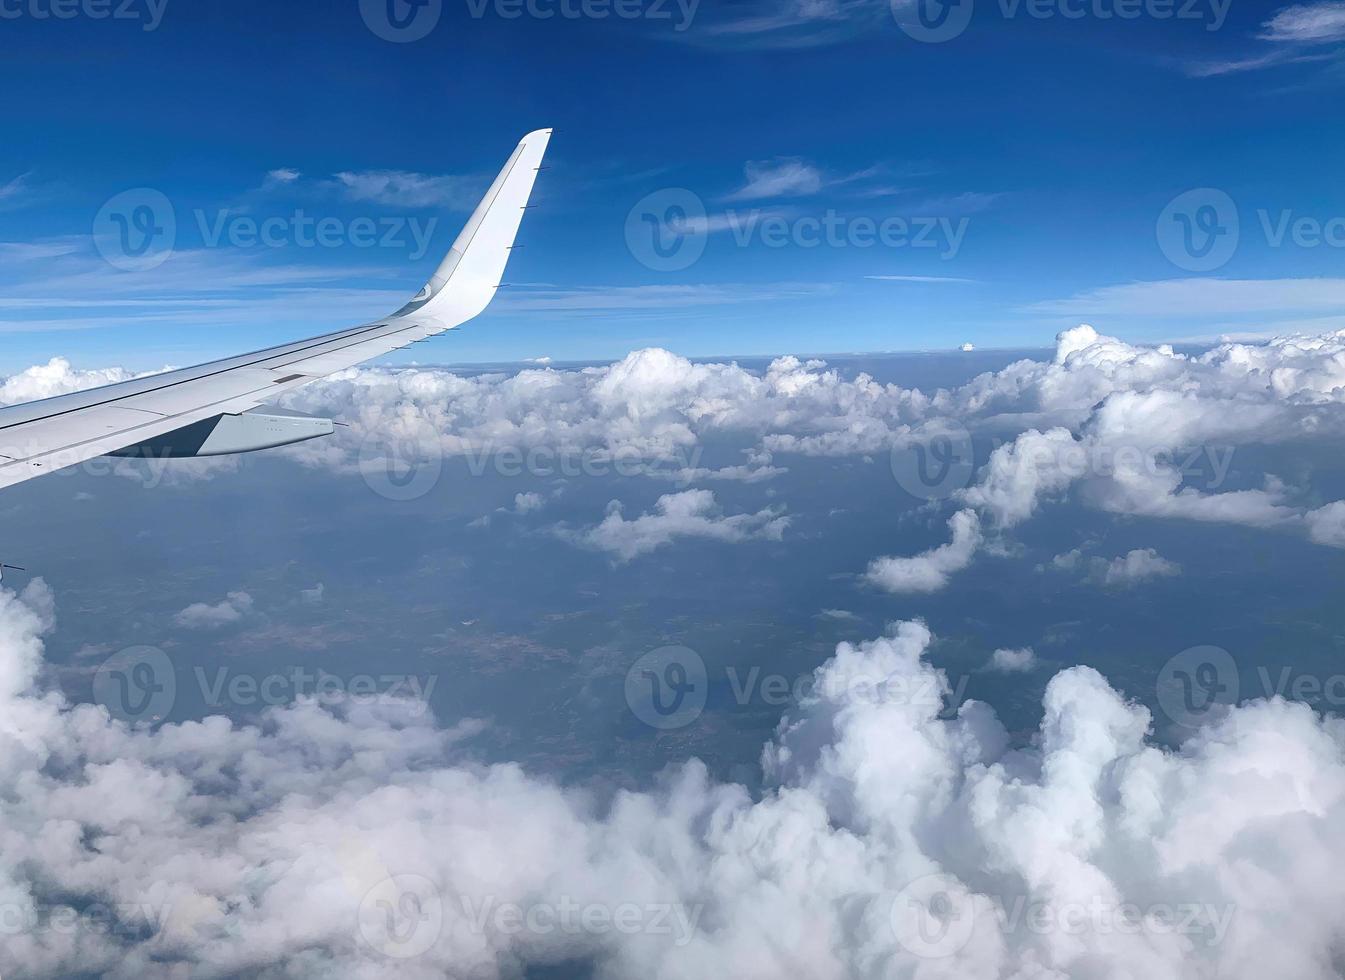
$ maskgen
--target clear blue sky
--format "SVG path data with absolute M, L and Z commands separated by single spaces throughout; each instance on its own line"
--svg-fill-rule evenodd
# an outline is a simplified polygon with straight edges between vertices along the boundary
M 733 3 L 693 8 L 659 0 L 622 0 L 623 18 L 602 0 L 451 0 L 391 10 L 424 37 L 396 42 L 386 0 L 308 4 L 115 0 L 125 17 L 96 17 L 99 0 L 70 0 L 73 17 L 49 17 L 50 0 L 12 0 L 3 10 L 6 135 L 0 150 L 0 318 L 6 371 L 62 354 L 82 366 L 184 364 L 385 314 L 422 283 L 520 134 L 543 125 L 558 129 L 508 280 L 491 313 L 418 355 L 458 361 L 603 358 L 655 343 L 691 355 L 1045 345 L 1060 327 L 1086 320 L 1129 339 L 1176 340 L 1345 325 L 1345 214 L 1341 4 L 1275 5 L 1178 0 L 1181 17 L 1161 18 L 1164 0 L 1136 0 L 1138 17 L 1119 18 L 1114 0 L 978 0 L 962 32 L 940 43 L 921 42 L 916 10 L 863 0 Z M 105 203 L 133 187 L 164 195 L 121 198 L 124 221 L 145 201 L 166 203 L 175 224 L 174 251 L 148 269 L 104 259 L 93 236 L 117 231 Z M 668 269 L 638 236 L 658 230 L 639 214 L 641 200 L 674 187 L 692 192 L 695 262 Z M 299 214 L 332 228 L 327 245 L 309 245 Z M 272 245 L 250 241 L 248 221 L 270 221 Z M 645 208 L 675 220 L 666 192 Z M 679 266 L 685 237 L 662 238 Z

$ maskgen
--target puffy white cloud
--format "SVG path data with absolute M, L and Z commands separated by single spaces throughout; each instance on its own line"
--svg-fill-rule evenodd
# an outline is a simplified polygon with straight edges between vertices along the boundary
M 187 629 L 202 630 L 215 628 L 236 622 L 252 610 L 253 600 L 250 594 L 244 591 L 231 591 L 220 602 L 212 604 L 201 602 L 193 603 L 177 613 L 174 618 L 175 624 Z M 316 599 L 321 600 L 321 586 L 318 586 Z
M 46 365 L 35 365 L 8 377 L 0 385 L 0 402 L 6 405 L 56 396 L 90 388 L 125 381 L 140 376 L 119 368 L 84 370 L 74 369 L 67 359 L 53 356 Z
M 722 513 L 713 492 L 706 490 L 689 490 L 659 497 L 653 513 L 646 513 L 628 521 L 624 516 L 621 502 L 613 500 L 609 505 L 606 517 L 597 525 L 583 530 L 557 529 L 562 536 L 584 546 L 608 552 L 618 561 L 625 562 L 670 543 L 680 537 L 704 538 L 727 542 L 736 542 L 753 538 L 779 540 L 789 521 L 778 508 L 767 508 L 755 513 L 728 515 Z
M 985 668 L 987 670 L 1000 673 L 1024 673 L 1032 671 L 1037 665 L 1036 655 L 1031 647 L 1022 648 L 999 648 L 994 651 Z
M 974 701 L 941 718 L 948 680 L 923 658 L 932 638 L 922 623 L 904 623 L 872 642 L 840 645 L 762 755 L 769 784 L 761 797 L 713 779 L 695 760 L 667 772 L 653 788 L 601 797 L 507 765 L 473 765 L 463 752 L 478 723 L 445 728 L 394 705 L 321 707 L 310 701 L 270 710 L 259 727 L 220 719 L 134 728 L 36 687 L 53 598 L 39 580 L 22 594 L 0 590 L 0 778 L 5 817 L 0 835 L 0 896 L 35 926 L 10 930 L 0 951 L 3 970 L 30 977 L 91 973 L 123 977 L 273 973 L 344 977 L 517 976 L 530 966 L 592 960 L 598 975 L 688 979 L 711 971 L 737 977 L 1046 976 L 1329 977 L 1345 931 L 1345 885 L 1320 859 L 1345 847 L 1345 732 L 1302 705 L 1276 699 L 1246 703 L 1170 752 L 1149 742 L 1150 715 L 1086 666 L 1064 670 L 1048 683 L 1040 732 L 1030 748 L 1014 749 L 995 714 Z M 97 928 L 74 910 L 108 915 Z
M 513 512 L 520 515 L 531 513 L 541 510 L 545 506 L 545 501 L 541 494 L 536 492 L 521 492 L 515 494 Z
M 1180 565 L 1164 558 L 1154 548 L 1132 549 L 1128 554 L 1111 559 L 1097 558 L 1092 559 L 1090 576 L 1095 582 L 1108 587 L 1127 587 L 1152 578 L 1176 576 L 1181 572 Z
M 589 471 L 651 476 L 683 485 L 766 481 L 786 471 L 789 454 L 840 457 L 890 453 L 956 427 L 982 437 L 1006 437 L 957 500 L 977 513 L 986 529 L 1002 534 L 1034 516 L 1051 500 L 1066 498 L 1118 514 L 1312 531 L 1296 489 L 1265 473 L 1260 487 L 1227 488 L 1236 450 L 1253 444 L 1309 443 L 1345 433 L 1345 332 L 1278 338 L 1267 343 L 1226 343 L 1198 356 L 1132 345 L 1084 325 L 1062 332 L 1050 361 L 1021 360 L 950 390 L 926 392 L 878 382 L 864 373 L 848 379 L 822 361 L 779 357 L 758 373 L 734 363 L 696 363 L 659 348 L 636 351 L 608 366 L 575 370 L 539 369 L 464 377 L 444 369 L 353 369 L 307 386 L 285 398 L 287 406 L 350 422 L 335 435 L 277 451 L 305 464 L 357 471 L 362 458 L 385 454 L 464 457 L 475 473 L 512 453 L 511 467 L 538 475 Z M 9 397 L 48 394 L 124 376 L 81 374 L 58 361 L 8 379 Z M 740 465 L 702 465 L 705 445 L 730 441 L 747 444 L 748 461 Z M 924 562 L 918 580 L 940 582 Z M 941 559 L 971 560 L 959 550 Z
M 883 557 L 872 560 L 866 572 L 867 581 L 885 590 L 896 593 L 924 593 L 938 591 L 947 585 L 951 574 L 964 568 L 969 564 L 982 541 L 982 533 L 979 519 L 974 511 L 964 510 L 953 514 L 948 523 L 951 533 L 951 542 L 910 557 Z
M 1309 512 L 1305 516 L 1305 520 L 1311 540 L 1332 547 L 1345 548 L 1345 501 L 1336 501 Z
M 1078 454 L 1079 445 L 1068 429 L 1054 428 L 1044 433 L 1031 429 L 1019 436 L 1011 443 L 997 447 L 982 470 L 978 483 L 958 494 L 962 501 L 988 514 L 998 527 L 1012 527 L 1028 519 L 1043 499 L 1060 493 L 1072 484 L 1077 474 L 1068 462 Z

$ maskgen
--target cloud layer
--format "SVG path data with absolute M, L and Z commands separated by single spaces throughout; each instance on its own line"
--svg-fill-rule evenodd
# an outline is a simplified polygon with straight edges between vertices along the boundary
M 923 658 L 932 636 L 914 621 L 870 642 L 840 645 L 762 755 L 769 786 L 761 798 L 711 778 L 696 760 L 666 772 L 650 790 L 601 796 L 508 766 L 470 763 L 471 721 L 446 729 L 393 703 L 272 708 L 258 727 L 232 725 L 226 718 L 131 729 L 94 705 L 72 705 L 37 683 L 54 598 L 39 579 L 21 594 L 0 590 L 0 903 L 12 913 L 0 964 L 19 975 L 219 976 L 245 972 L 344 977 L 517 976 L 526 965 L 591 964 L 599 977 L 701 978 L 708 971 L 745 978 L 940 976 L 1328 977 L 1345 930 L 1345 886 L 1321 858 L 1345 845 L 1345 738 L 1339 724 L 1280 699 L 1244 704 L 1172 753 L 1146 741 L 1151 719 L 1089 667 L 1069 668 L 1049 681 L 1036 747 L 1016 751 L 992 711 L 974 701 L 940 718 L 948 681 Z

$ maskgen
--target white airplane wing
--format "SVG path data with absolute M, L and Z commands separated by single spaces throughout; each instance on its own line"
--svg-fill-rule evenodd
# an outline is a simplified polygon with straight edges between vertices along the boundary
M 0 489 L 101 455 L 203 456 L 265 448 L 331 433 L 333 422 L 262 406 L 287 390 L 456 327 L 484 311 L 501 280 L 551 134 L 546 128 L 523 137 L 432 277 L 410 302 L 389 317 L 356 327 L 205 364 L 66 395 L 0 408 Z

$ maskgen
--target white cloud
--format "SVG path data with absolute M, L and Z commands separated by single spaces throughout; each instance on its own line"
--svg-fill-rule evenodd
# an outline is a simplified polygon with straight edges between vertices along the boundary
M 1027 673 L 1035 669 L 1037 665 L 1036 655 L 1030 646 L 1022 648 L 1000 648 L 995 650 L 985 668 L 989 671 L 1001 673 Z
M 474 206 L 481 190 L 480 181 L 474 178 L 444 175 L 431 175 L 397 170 L 342 171 L 335 175 L 335 181 L 350 200 L 410 208 L 432 207 L 467 208 Z
M 1072 434 L 1064 428 L 1055 428 L 1044 433 L 1031 429 L 1020 435 L 1013 442 L 996 448 L 981 473 L 978 483 L 959 494 L 960 500 L 988 514 L 998 527 L 1012 527 L 1028 519 L 1043 500 L 1061 493 L 1073 483 L 1076 477 L 1071 464 L 1079 448 Z
M 753 161 L 745 165 L 746 182 L 742 187 L 727 196 L 726 200 L 754 200 L 770 198 L 807 196 L 820 192 L 824 182 L 823 174 L 817 167 L 796 158 L 786 158 L 773 161 Z
M 1260 38 L 1271 42 L 1310 43 L 1335 42 L 1345 40 L 1345 4 L 1336 0 L 1325 0 L 1321 2 L 1292 5 L 1280 10 L 1264 24 Z
M 1068 298 L 1039 302 L 1028 307 L 1029 312 L 1070 316 L 1153 316 L 1157 315 L 1202 316 L 1234 314 L 1280 314 L 1289 312 L 1345 311 L 1345 278 L 1314 278 L 1247 280 L 1200 278 L 1138 282 L 1089 290 Z
M 726 542 L 736 542 L 752 539 L 780 540 L 790 520 L 777 508 L 767 508 L 755 513 L 728 515 L 722 513 L 713 493 L 707 490 L 688 490 L 659 497 L 653 513 L 646 513 L 630 520 L 625 519 L 621 502 L 613 500 L 609 505 L 607 515 L 599 525 L 578 531 L 558 529 L 562 536 L 584 546 L 607 552 L 623 563 L 683 537 L 711 539 Z
M 1345 433 L 1345 331 L 1280 337 L 1266 343 L 1226 343 L 1198 356 L 1129 344 L 1084 325 L 1061 332 L 1050 361 L 1022 360 L 952 388 L 926 392 L 839 371 L 822 361 L 779 356 L 760 372 L 732 363 L 696 363 L 661 348 L 638 350 L 607 366 L 570 370 L 538 368 L 465 377 L 445 369 L 354 368 L 310 385 L 284 398 L 286 406 L 351 422 L 334 436 L 276 451 L 303 463 L 357 473 L 360 453 L 381 443 L 423 447 L 427 457 L 464 457 L 475 470 L 507 450 L 558 468 L 563 464 L 692 484 L 766 481 L 787 469 L 788 456 L 861 457 L 900 451 L 935 435 L 959 431 L 1008 441 L 1000 444 L 954 501 L 978 514 L 983 528 L 1002 536 L 1060 498 L 1115 514 L 1228 523 L 1311 534 L 1301 501 L 1312 488 L 1291 486 L 1269 474 L 1234 473 L 1234 455 L 1247 445 L 1304 444 Z M 125 371 L 77 372 L 60 360 L 9 378 L 0 394 L 13 398 L 40 396 L 128 376 Z M 915 580 L 940 583 L 968 554 L 938 552 L 935 563 L 890 566 L 894 574 L 921 568 Z M 748 443 L 744 465 L 705 465 L 700 457 L 707 444 Z
M 543 508 L 545 501 L 541 494 L 536 492 L 521 492 L 515 494 L 513 512 L 520 515 L 536 512 Z
M 291 168 L 276 168 L 267 173 L 264 184 L 267 186 L 274 186 L 290 184 L 300 179 L 302 175 L 298 170 Z
M 1181 571 L 1181 566 L 1164 558 L 1153 548 L 1131 550 L 1126 554 L 1110 560 L 1099 558 L 1092 559 L 1090 577 L 1094 581 L 1106 587 L 1128 587 L 1153 578 L 1177 576 Z
M 0 954 L 6 971 L 25 976 L 93 973 L 115 977 L 268 974 L 349 977 L 514 976 L 555 963 L 591 964 L 596 975 L 671 979 L 697 976 L 850 978 L 1122 975 L 1327 980 L 1345 936 L 1345 884 L 1321 860 L 1345 847 L 1345 779 L 1339 728 L 1302 705 L 1277 699 L 1243 704 L 1172 752 L 1146 739 L 1152 718 L 1087 666 L 1062 671 L 1047 685 L 1040 731 L 1029 747 L 1012 748 L 1005 727 L 985 705 L 967 702 L 954 717 L 941 717 L 948 679 L 923 658 L 932 638 L 922 623 L 904 623 L 872 642 L 840 645 L 762 755 L 767 783 L 761 796 L 713 779 L 697 760 L 667 771 L 654 787 L 607 796 L 565 787 L 513 765 L 483 766 L 470 760 L 471 721 L 447 729 L 397 706 L 295 704 L 269 710 L 258 727 L 223 720 L 132 728 L 38 685 L 53 596 L 38 579 L 21 596 L 0 590 L 0 762 L 6 833 L 0 835 L 0 893 L 9 907 L 77 925 L 10 932 Z M 107 908 L 114 928 L 86 926 L 73 909 Z M 594 910 L 567 929 L 555 927 L 561 908 Z M 403 943 L 383 939 L 391 914 Z M 637 929 L 612 928 L 617 909 Z M 399 884 L 423 898 L 402 902 Z
M 974 511 L 964 510 L 953 514 L 948 523 L 951 533 L 951 542 L 911 557 L 883 557 L 875 559 L 870 563 L 865 576 L 869 582 L 885 590 L 896 593 L 925 593 L 937 591 L 947 586 L 951 574 L 968 566 L 982 541 L 980 522 Z
M 236 622 L 252 610 L 253 600 L 249 593 L 242 591 L 231 591 L 219 603 L 211 604 L 201 602 L 193 603 L 177 613 L 174 618 L 177 625 L 186 629 L 201 630 L 213 629 Z
M 119 368 L 84 370 L 75 370 L 67 359 L 53 356 L 47 364 L 33 366 L 5 378 L 0 385 L 0 402 L 7 405 L 46 398 L 127 380 L 140 376 Z
M 1311 511 L 1304 515 L 1310 537 L 1314 542 L 1332 547 L 1345 548 L 1345 501 L 1336 501 Z

